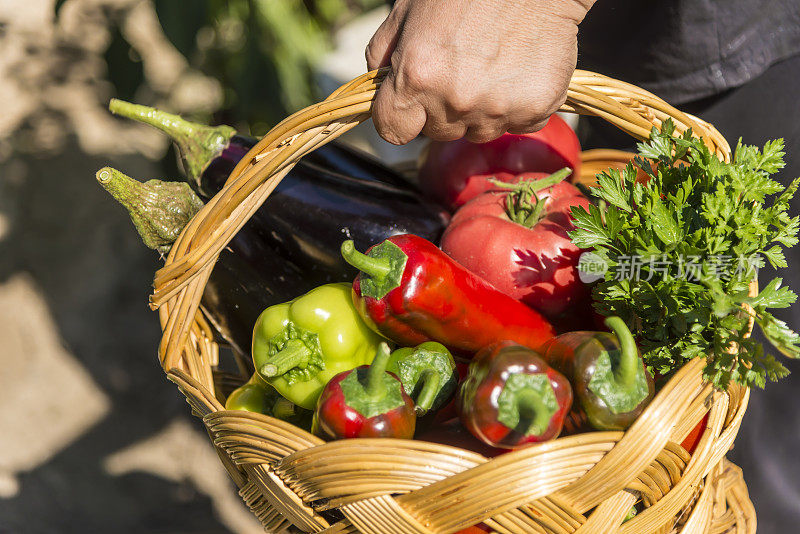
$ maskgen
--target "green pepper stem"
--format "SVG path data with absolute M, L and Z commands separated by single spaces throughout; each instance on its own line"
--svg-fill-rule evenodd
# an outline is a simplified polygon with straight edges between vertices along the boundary
M 109 104 L 109 109 L 113 114 L 125 117 L 154 127 L 167 134 L 176 144 L 186 165 L 187 171 L 193 179 L 198 180 L 203 170 L 213 158 L 217 156 L 236 132 L 233 128 L 223 125 L 214 127 L 188 121 L 177 115 L 165 112 L 151 107 L 139 105 L 116 99 L 112 99 Z
M 606 318 L 604 322 L 609 329 L 615 334 L 619 341 L 621 354 L 619 358 L 617 367 L 613 370 L 615 381 L 624 388 L 629 388 L 635 381 L 638 369 L 639 361 L 638 349 L 634 337 L 624 321 L 620 317 L 612 316 Z
M 379 280 L 385 278 L 391 270 L 391 265 L 388 260 L 381 258 L 374 258 L 360 252 L 356 249 L 353 240 L 347 240 L 342 243 L 341 248 L 341 253 L 346 262 L 375 279 Z
M 519 416 L 519 426 L 516 430 L 525 435 L 529 435 L 533 434 L 540 435 L 546 431 L 550 423 L 551 412 L 546 405 L 540 394 L 532 389 L 525 389 L 518 392 L 515 399 Z
M 291 339 L 285 345 L 283 349 L 273 355 L 268 357 L 266 361 L 260 368 L 261 374 L 266 377 L 274 377 L 282 375 L 291 369 L 302 365 L 306 363 L 313 352 L 300 339 Z
M 422 383 L 422 387 L 418 396 L 415 402 L 415 409 L 417 416 L 423 416 L 429 411 L 440 390 L 441 382 L 441 375 L 433 369 L 426 369 L 420 375 L 418 383 Z
M 153 180 L 143 183 L 136 180 L 111 167 L 104 167 L 96 173 L 97 182 L 115 199 L 126 208 L 133 223 L 146 246 L 163 253 L 167 252 L 186 224 L 202 208 L 203 203 L 186 182 L 168 182 Z
M 493 179 L 489 181 L 501 189 L 508 189 L 509 191 L 506 197 L 506 213 L 510 220 L 528 228 L 533 227 L 544 215 L 544 210 L 547 200 L 543 201 L 535 194 L 562 181 L 572 172 L 570 168 L 564 168 L 549 176 L 538 180 L 524 180 L 515 184 L 510 184 Z
M 297 412 L 297 408 L 295 404 L 284 398 L 279 396 L 275 401 L 271 409 L 272 416 L 278 419 L 285 420 L 294 416 Z
M 368 369 L 367 378 L 367 384 L 365 389 L 366 395 L 372 399 L 380 399 L 386 395 L 386 386 L 383 379 L 383 375 L 386 371 L 390 356 L 389 346 L 383 341 L 379 346 L 376 355 Z

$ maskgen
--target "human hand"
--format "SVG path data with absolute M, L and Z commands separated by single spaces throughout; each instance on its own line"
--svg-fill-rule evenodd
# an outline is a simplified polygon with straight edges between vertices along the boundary
M 565 102 L 567 88 L 577 60 L 577 28 L 595 0 L 398 0 L 390 14 L 372 38 L 366 50 L 367 63 L 370 70 L 389 65 L 391 69 L 377 93 L 372 114 L 376 129 L 384 139 L 395 144 L 406 144 L 421 132 L 436 140 L 451 140 L 463 137 L 475 142 L 486 142 L 506 133 L 527 133 L 541 129 L 549 117 Z

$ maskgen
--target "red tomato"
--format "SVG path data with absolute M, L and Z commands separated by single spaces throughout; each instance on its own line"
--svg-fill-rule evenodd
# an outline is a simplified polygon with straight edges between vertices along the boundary
M 579 141 L 571 128 L 558 115 L 553 115 L 543 129 L 537 132 L 523 135 L 505 134 L 497 139 L 486 143 L 476 144 L 463 139 L 449 142 L 432 142 L 422 162 L 419 173 L 420 185 L 423 191 L 442 205 L 454 209 L 462 205 L 479 194 L 491 188 L 490 178 L 506 181 L 523 172 L 540 172 L 549 174 L 567 166 L 574 171 L 569 180 L 573 180 L 578 176 L 581 162 Z
M 441 248 L 458 263 L 490 283 L 503 293 L 528 305 L 552 320 L 579 303 L 588 314 L 588 287 L 580 280 L 577 267 L 582 250 L 572 243 L 566 232 L 574 228 L 570 214 L 574 205 L 589 209 L 590 203 L 576 187 L 566 182 L 561 182 L 538 193 L 539 203 L 545 202 L 541 219 L 528 227 L 511 220 L 506 211 L 506 193 L 487 192 L 477 196 L 457 211 L 442 238 Z M 536 178 L 522 174 L 523 179 Z

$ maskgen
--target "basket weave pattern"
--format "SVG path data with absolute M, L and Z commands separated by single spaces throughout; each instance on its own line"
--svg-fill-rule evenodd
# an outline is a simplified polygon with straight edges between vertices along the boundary
M 716 391 L 702 380 L 702 360 L 690 361 L 670 380 L 628 432 L 586 432 L 488 459 L 467 450 L 420 441 L 385 439 L 342 440 L 328 443 L 283 421 L 257 414 L 224 410 L 214 371 L 219 356 L 213 333 L 198 307 L 203 290 L 219 253 L 258 208 L 300 157 L 369 118 L 372 100 L 386 72 L 374 70 L 341 87 L 326 100 L 290 116 L 268 133 L 239 163 L 223 188 L 188 224 L 169 253 L 165 266 L 156 273 L 151 306 L 159 311 L 163 334 L 158 356 L 169 379 L 177 384 L 197 416 L 201 417 L 225 466 L 240 489 L 240 495 L 269 532 L 295 529 L 306 532 L 397 534 L 445 534 L 482 522 L 499 533 L 749 533 L 755 532 L 755 516 L 739 469 L 724 459 L 736 436 L 747 405 L 749 390 L 734 385 L 726 392 Z M 639 140 L 647 138 L 651 129 L 671 117 L 679 132 L 691 128 L 721 159 L 730 159 L 730 146 L 711 125 L 679 111 L 642 89 L 594 73 L 575 71 L 562 111 L 600 116 Z M 679 444 L 707 412 L 708 428 L 691 456 Z M 623 161 L 624 154 L 594 154 L 587 160 L 590 176 L 608 160 Z M 646 509 L 623 524 L 630 507 L 640 500 Z

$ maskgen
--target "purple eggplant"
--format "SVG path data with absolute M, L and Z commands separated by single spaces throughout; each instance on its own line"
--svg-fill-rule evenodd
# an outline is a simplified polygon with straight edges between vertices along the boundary
M 243 229 L 245 241 L 256 240 L 302 270 L 309 281 L 316 284 L 352 280 L 357 273 L 341 256 L 339 249 L 342 240 L 352 239 L 356 246 L 364 249 L 393 235 L 411 233 L 437 243 L 448 220 L 446 212 L 423 198 L 398 174 L 366 154 L 333 141 L 304 157 L 287 175 Z M 178 116 L 143 106 L 112 99 L 109 107 L 113 113 L 146 123 L 168 134 L 177 145 L 190 183 L 201 196 L 208 199 L 220 190 L 234 167 L 257 140 L 237 134 L 230 126 L 208 126 L 187 121 Z
M 268 306 L 290 300 L 316 286 L 300 269 L 278 256 L 259 241 L 239 232 L 221 253 L 207 284 L 201 302 L 206 316 L 225 342 L 240 354 L 249 355 L 253 327 L 258 316 Z M 170 182 L 151 180 L 143 183 L 133 179 L 114 169 L 106 167 L 96 174 L 99 184 L 126 208 L 145 245 L 163 254 L 167 253 L 185 225 L 204 204 L 186 182 Z

